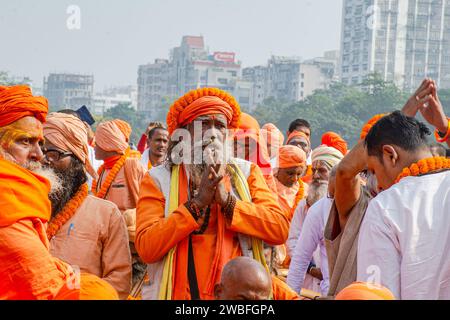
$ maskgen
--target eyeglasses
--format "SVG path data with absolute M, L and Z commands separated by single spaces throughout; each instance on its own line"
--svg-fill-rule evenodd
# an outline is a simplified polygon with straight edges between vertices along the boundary
M 56 162 L 61 160 L 62 159 L 73 155 L 73 153 L 67 152 L 62 152 L 58 150 L 52 149 L 43 149 L 42 151 L 46 159 L 50 161 L 54 161 Z

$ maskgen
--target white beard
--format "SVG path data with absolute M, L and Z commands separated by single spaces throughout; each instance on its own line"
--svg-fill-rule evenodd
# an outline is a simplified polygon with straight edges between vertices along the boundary
M 311 206 L 316 202 L 327 195 L 328 189 L 328 181 L 320 181 L 320 184 L 311 183 L 308 190 L 307 201 L 308 205 Z

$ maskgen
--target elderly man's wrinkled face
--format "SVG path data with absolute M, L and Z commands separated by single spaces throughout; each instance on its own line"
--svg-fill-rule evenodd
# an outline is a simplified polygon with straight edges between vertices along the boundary
M 43 132 L 42 123 L 34 117 L 25 117 L 4 128 L 0 128 L 0 134 L 1 150 L 2 154 L 6 159 L 16 163 L 21 166 L 27 169 L 32 170 L 40 168 L 40 161 L 42 160 L 43 156 L 41 149 L 44 140 L 43 137 Z
M 299 181 L 299 179 L 303 176 L 305 171 L 305 167 L 299 166 L 298 167 L 284 168 L 282 168 L 278 169 L 277 173 L 275 174 L 278 181 L 279 181 L 285 186 L 289 188 L 293 187 L 295 183 Z
M 198 161 L 201 156 L 201 163 L 219 163 L 225 160 L 223 159 L 225 151 L 227 132 L 227 121 L 225 116 L 221 115 L 209 115 L 207 116 L 202 116 L 195 119 L 188 127 L 189 132 L 192 138 L 192 149 L 194 160 Z
M 314 161 L 312 164 L 312 181 L 313 185 L 315 183 L 324 182 L 328 183 L 330 171 L 330 169 L 326 164 L 325 162 L 321 161 Z

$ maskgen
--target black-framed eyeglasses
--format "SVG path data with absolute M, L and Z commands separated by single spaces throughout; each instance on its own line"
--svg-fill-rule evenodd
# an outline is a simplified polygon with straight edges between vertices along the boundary
M 58 150 L 52 149 L 43 149 L 42 151 L 46 159 L 52 161 L 59 161 L 62 159 L 73 155 L 73 153 L 69 152 L 63 152 Z

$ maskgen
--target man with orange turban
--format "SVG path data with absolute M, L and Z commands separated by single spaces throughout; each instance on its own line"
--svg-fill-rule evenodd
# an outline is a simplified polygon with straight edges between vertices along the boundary
M 260 127 L 258 121 L 247 113 L 241 113 L 241 120 L 239 128 L 234 131 L 234 148 L 236 157 L 249 161 L 257 165 L 261 169 L 267 184 L 272 191 L 277 192 L 276 183 L 274 179 L 266 142 L 260 134 Z
M 229 150 L 228 130 L 238 128 L 241 114 L 240 107 L 233 97 L 224 91 L 214 88 L 201 88 L 190 92 L 176 101 L 169 110 L 167 121 L 170 138 L 167 164 L 152 168 L 143 180 L 137 210 L 136 247 L 141 257 L 148 264 L 149 284 L 143 288 L 143 299 L 214 299 L 214 287 L 220 280 L 221 271 L 227 262 L 238 256 L 249 256 L 267 267 L 263 251 L 263 241 L 275 245 L 284 243 L 287 237 L 289 223 L 279 206 L 276 196 L 268 187 L 258 166 L 247 161 L 231 157 Z
M 51 204 L 48 198 L 49 191 L 59 190 L 62 186 L 51 172 L 42 168 L 40 161 L 43 156 L 41 149 L 43 138 L 42 126 L 48 111 L 48 101 L 43 97 L 34 97 L 27 86 L 0 87 L 0 190 L 0 240 L 0 300 L 7 299 L 33 300 L 38 299 L 117 299 L 117 293 L 108 283 L 92 275 L 81 274 L 81 280 L 69 265 L 54 257 L 49 252 L 49 243 L 46 232 L 46 223 L 51 219 Z
M 131 128 L 127 122 L 117 119 L 99 124 L 95 134 L 95 139 L 96 143 L 95 147 L 96 159 L 105 161 L 98 171 L 99 179 L 94 181 L 92 191 L 94 195 L 102 199 L 108 200 L 116 204 L 124 216 L 129 232 L 133 233 L 135 231 L 136 211 L 141 182 L 147 170 L 141 163 L 136 151 L 131 150 L 128 143 L 131 132 Z M 141 277 L 145 276 L 145 266 L 139 257 L 137 253 L 130 235 L 130 247 L 133 258 L 133 286 L 140 282 Z
M 277 157 L 279 148 L 283 145 L 284 141 L 284 136 L 280 130 L 273 124 L 271 123 L 267 123 L 261 128 L 261 132 L 262 136 L 265 140 L 267 145 L 267 149 L 270 159 L 273 159 Z
M 78 266 L 81 271 L 96 275 L 111 284 L 118 291 L 120 299 L 126 299 L 130 291 L 131 281 L 131 258 L 126 225 L 118 208 L 114 203 L 88 195 L 88 189 L 86 170 L 93 174 L 89 163 L 87 130 L 82 121 L 74 116 L 61 113 L 54 113 L 49 115 L 43 129 L 45 141 L 43 151 L 45 156 L 43 162 L 48 167 L 53 169 L 65 187 L 61 192 L 51 193 L 50 198 L 52 205 L 52 216 L 47 229 L 47 235 L 50 241 L 50 251 L 52 255 L 59 258 L 72 265 Z
M 322 137 L 322 145 L 326 145 L 330 147 L 332 147 L 340 151 L 344 157 L 347 154 L 348 150 L 347 143 L 341 136 L 336 133 L 332 132 L 326 132 Z
M 293 130 L 289 135 L 287 141 L 287 145 L 296 146 L 300 148 L 305 152 L 307 158 L 306 165 L 307 163 L 307 168 L 305 173 L 301 180 L 306 183 L 310 183 L 312 179 L 311 153 L 312 149 L 311 148 L 311 144 L 309 136 L 303 131 L 299 131 Z

